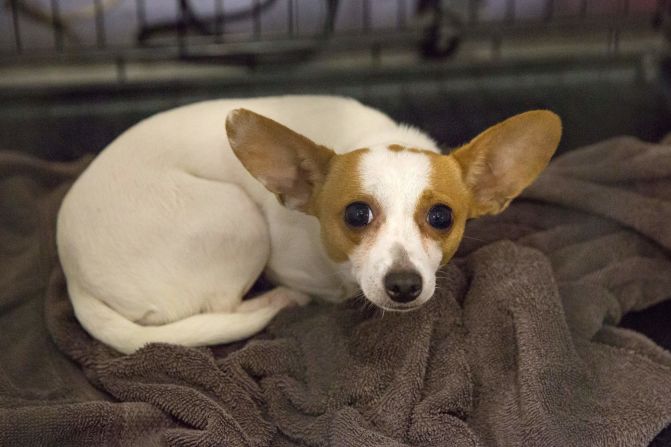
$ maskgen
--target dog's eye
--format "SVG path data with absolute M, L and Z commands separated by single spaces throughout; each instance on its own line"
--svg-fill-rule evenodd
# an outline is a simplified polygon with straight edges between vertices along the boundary
M 344 215 L 344 219 L 347 224 L 352 227 L 362 227 L 367 225 L 371 222 L 373 218 L 373 214 L 371 208 L 366 203 L 360 202 L 355 202 L 350 204 L 346 207 Z
M 451 226 L 452 222 L 452 212 L 450 208 L 443 204 L 439 204 L 431 207 L 427 214 L 427 223 L 436 229 L 443 230 L 447 229 Z

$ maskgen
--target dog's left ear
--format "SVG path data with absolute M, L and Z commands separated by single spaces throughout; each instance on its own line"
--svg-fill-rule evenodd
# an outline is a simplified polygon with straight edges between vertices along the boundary
M 562 128 L 560 118 L 552 112 L 544 110 L 538 110 L 520 114 L 506 120 L 486 130 L 471 141 L 451 154 L 460 165 L 465 183 L 472 193 L 472 202 L 470 206 L 469 217 L 476 217 L 487 214 L 496 214 L 504 210 L 513 199 L 537 177 L 548 164 L 559 143 Z
M 289 208 L 309 212 L 315 186 L 322 183 L 325 179 L 330 161 L 335 154 L 332 150 L 317 144 L 275 121 L 245 109 L 237 109 L 229 113 L 226 122 L 227 135 L 232 149 L 245 168 L 269 190 L 277 196 L 280 202 Z

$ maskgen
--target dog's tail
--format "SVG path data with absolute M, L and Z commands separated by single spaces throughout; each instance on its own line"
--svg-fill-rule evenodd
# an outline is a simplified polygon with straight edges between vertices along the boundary
M 138 324 L 128 319 L 95 297 L 83 295 L 71 292 L 72 303 L 78 320 L 87 331 L 97 339 L 123 353 L 129 354 L 151 342 L 162 342 L 194 347 L 226 343 L 246 338 L 262 330 L 282 308 L 278 306 L 271 306 L 248 312 L 230 313 L 206 313 L 194 315 L 171 323 L 151 326 Z

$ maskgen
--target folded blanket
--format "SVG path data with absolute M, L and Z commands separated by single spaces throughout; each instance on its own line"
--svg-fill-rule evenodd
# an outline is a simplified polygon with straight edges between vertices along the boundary
M 74 319 L 57 261 L 53 239 L 55 213 L 63 193 L 87 161 L 71 165 L 49 164 L 7 153 L 0 155 L 0 322 L 0 445 L 37 445 L 418 446 L 588 446 L 646 446 L 671 420 L 671 354 L 641 334 L 616 326 L 627 312 L 644 309 L 671 296 L 671 146 L 649 144 L 630 138 L 618 138 L 562 155 L 503 215 L 471 222 L 457 258 L 441 271 L 437 294 L 423 309 L 407 314 L 381 313 L 360 300 L 338 305 L 315 304 L 281 313 L 266 331 L 247 343 L 211 348 L 194 349 L 160 344 L 149 345 L 131 356 L 123 356 L 90 338 Z M 59 353 L 47 336 L 44 320 L 54 343 L 71 361 Z

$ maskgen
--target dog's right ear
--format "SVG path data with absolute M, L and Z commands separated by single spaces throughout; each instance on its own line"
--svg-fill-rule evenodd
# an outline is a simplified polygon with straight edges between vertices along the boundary
M 273 120 L 245 109 L 236 109 L 229 113 L 226 122 L 227 135 L 232 149 L 245 168 L 271 192 L 275 194 L 281 203 L 289 208 L 309 212 L 315 186 L 323 183 L 327 173 L 329 164 L 335 153 L 331 150 L 312 141 Z

